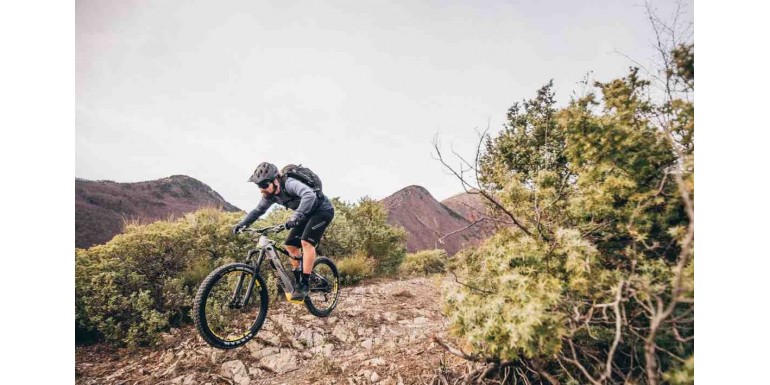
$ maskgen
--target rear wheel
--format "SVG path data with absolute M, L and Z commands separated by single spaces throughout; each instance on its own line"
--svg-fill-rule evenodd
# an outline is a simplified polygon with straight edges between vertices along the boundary
M 318 317 L 328 317 L 338 302 L 339 290 L 339 275 L 336 267 L 332 261 L 325 257 L 319 257 L 315 259 L 313 270 L 309 278 L 309 291 L 304 303 L 310 313 Z
M 258 332 L 265 320 L 267 312 L 268 298 L 267 288 L 263 278 L 255 273 L 252 266 L 241 263 L 234 263 L 219 267 L 206 277 L 200 286 L 196 294 L 193 311 L 194 320 L 197 330 L 204 340 L 212 346 L 221 349 L 231 349 L 242 345 L 249 341 Z M 253 280 L 253 287 L 247 299 L 248 288 Z

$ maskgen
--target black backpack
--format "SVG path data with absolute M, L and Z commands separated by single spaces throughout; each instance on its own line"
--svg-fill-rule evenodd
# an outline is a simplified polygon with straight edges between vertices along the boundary
M 319 177 L 312 171 L 308 168 L 304 167 L 301 164 L 299 165 L 290 164 L 285 166 L 280 170 L 285 184 L 285 177 L 291 177 L 300 181 L 308 186 L 316 192 L 321 192 L 322 188 L 322 183 Z

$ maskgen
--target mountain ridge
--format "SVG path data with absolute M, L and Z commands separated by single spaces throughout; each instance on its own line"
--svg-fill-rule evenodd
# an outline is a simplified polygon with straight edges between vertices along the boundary
M 444 249 L 450 256 L 465 247 L 477 245 L 491 234 L 486 228 L 479 226 L 461 214 L 434 198 L 426 188 L 416 185 L 410 185 L 399 190 L 380 201 L 388 213 L 388 224 L 403 227 L 407 232 L 407 251 L 412 252 L 428 249 Z
M 208 185 L 194 178 L 184 175 L 173 175 L 168 177 L 148 181 L 125 183 L 116 182 L 109 180 L 89 180 L 82 178 L 75 178 L 75 247 L 85 248 L 98 244 L 103 244 L 122 231 L 126 222 L 135 221 L 145 223 L 189 213 L 204 207 L 214 207 L 231 212 L 243 211 L 228 202 Z
M 76 247 L 83 248 L 108 242 L 115 235 L 121 233 L 128 222 L 148 223 L 175 217 L 206 207 L 213 207 L 232 212 L 243 211 L 228 202 L 208 185 L 192 177 L 178 174 L 154 180 L 123 183 L 110 180 L 91 180 L 75 177 L 76 187 Z M 458 193 L 440 202 L 424 187 L 417 185 L 409 185 L 380 200 L 388 214 L 388 224 L 404 228 L 407 232 L 407 250 L 411 252 L 439 248 L 451 255 L 466 247 L 476 245 L 494 233 L 494 223 L 483 220 L 487 211 L 480 195 L 467 192 Z

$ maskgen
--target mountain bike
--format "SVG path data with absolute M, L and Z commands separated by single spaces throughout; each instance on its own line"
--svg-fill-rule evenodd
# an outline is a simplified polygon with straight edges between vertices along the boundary
M 285 230 L 284 225 L 258 229 L 246 228 L 242 231 L 257 235 L 257 248 L 248 251 L 245 263 L 231 263 L 218 267 L 203 280 L 195 296 L 193 311 L 194 322 L 199 333 L 206 342 L 215 348 L 230 349 L 243 345 L 254 337 L 262 326 L 266 318 L 268 307 L 268 292 L 265 280 L 260 274 L 261 263 L 266 260 L 274 272 L 279 286 L 283 291 L 288 301 L 298 304 L 303 303 L 310 313 L 318 317 L 328 317 L 337 304 L 339 292 L 339 275 L 336 265 L 328 258 L 320 256 L 315 259 L 309 281 L 308 295 L 304 300 L 292 301 L 290 294 L 298 283 L 293 275 L 288 274 L 277 252 L 298 260 L 302 270 L 302 256 L 294 258 L 283 248 L 275 244 L 267 235 Z

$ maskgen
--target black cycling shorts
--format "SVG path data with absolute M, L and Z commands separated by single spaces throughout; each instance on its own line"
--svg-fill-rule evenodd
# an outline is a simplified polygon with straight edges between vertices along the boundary
M 286 239 L 285 245 L 301 248 L 301 240 L 311 243 L 314 247 L 317 246 L 325 230 L 332 220 L 334 216 L 334 209 L 329 210 L 318 210 L 312 213 L 309 217 L 304 220 L 296 227 L 292 228 Z

